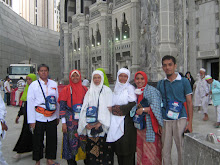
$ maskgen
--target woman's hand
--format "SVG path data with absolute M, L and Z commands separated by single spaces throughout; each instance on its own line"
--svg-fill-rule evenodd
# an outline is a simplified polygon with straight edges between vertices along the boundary
M 112 112 L 112 107 L 107 107 L 110 112 L 111 114 Z
M 149 115 L 150 107 L 143 107 L 145 108 L 139 108 L 137 111 L 136 109 L 136 113 L 139 115 L 142 115 L 143 112 L 148 113 Z
M 94 127 L 97 131 L 98 129 L 101 125 L 102 125 L 99 121 L 98 123 L 94 125 Z
M 158 129 L 158 133 L 161 137 L 162 133 L 162 128 L 159 124 Z
M 87 124 L 86 127 L 86 129 L 90 130 L 95 126 L 90 125 L 92 124 Z
M 19 116 L 17 116 L 15 120 L 15 123 L 18 124 L 19 122 Z
M 67 133 L 67 127 L 66 123 L 62 123 L 62 131 L 63 133 Z

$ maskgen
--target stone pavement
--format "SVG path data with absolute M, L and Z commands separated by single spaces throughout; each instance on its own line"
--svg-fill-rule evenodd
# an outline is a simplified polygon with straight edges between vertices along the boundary
M 32 159 L 31 153 L 28 153 L 24 154 L 20 160 L 16 160 L 11 157 L 16 153 L 12 151 L 19 137 L 22 126 L 23 121 L 23 117 L 20 117 L 19 124 L 15 124 L 15 120 L 17 113 L 19 109 L 18 107 L 9 106 L 8 108 L 7 106 L 7 114 L 6 118 L 8 127 L 8 132 L 7 130 L 6 138 L 2 141 L 3 145 L 2 148 L 3 154 L 5 158 L 9 165 L 31 165 L 35 163 Z M 213 127 L 214 122 L 215 124 L 216 118 L 216 114 L 213 106 L 209 106 L 209 121 L 203 122 L 205 121 L 202 121 L 203 116 L 202 113 L 194 112 L 193 127 L 193 131 L 201 134 L 206 135 L 211 132 L 216 134 L 218 129 L 217 129 Z M 55 160 L 61 164 L 61 165 L 65 165 L 67 164 L 65 160 L 62 160 L 60 156 L 61 154 L 62 133 L 61 132 L 61 124 L 59 124 L 58 129 L 58 141 L 57 160 Z M 177 153 L 175 147 L 173 147 L 172 154 L 173 164 L 175 165 L 177 162 Z M 42 159 L 41 162 L 42 165 L 46 165 L 46 159 Z M 82 165 L 85 164 L 81 161 L 79 161 L 78 165 Z M 115 155 L 115 165 L 117 165 L 117 160 Z

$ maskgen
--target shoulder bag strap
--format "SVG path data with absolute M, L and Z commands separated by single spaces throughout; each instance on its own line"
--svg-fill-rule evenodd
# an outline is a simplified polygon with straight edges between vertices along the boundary
M 72 89 L 70 85 L 70 87 L 71 99 L 71 109 L 72 107 Z
M 166 101 L 166 108 L 167 106 L 167 96 L 166 91 L 165 80 L 163 80 L 164 84 L 165 97 Z
M 97 110 L 99 109 L 99 99 L 98 97 L 98 101 Z M 102 93 L 103 85 L 100 91 L 99 96 L 100 98 L 101 91 Z
M 42 91 L 45 101 L 46 99 L 46 98 L 41 85 L 39 79 L 38 82 Z

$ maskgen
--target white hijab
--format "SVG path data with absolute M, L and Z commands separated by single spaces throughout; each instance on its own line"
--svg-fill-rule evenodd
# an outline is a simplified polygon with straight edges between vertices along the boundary
M 135 92 L 134 93 L 135 88 L 129 83 L 130 77 L 130 72 L 129 70 L 125 68 L 121 68 L 118 72 L 117 75 L 117 79 L 116 84 L 114 89 L 113 98 L 113 106 L 116 105 L 125 105 L 129 103 L 129 102 L 133 102 L 137 100 L 137 98 Z M 111 124 L 107 137 L 107 142 L 114 142 L 121 138 L 124 134 L 124 120 L 125 116 L 116 116 L 112 114 L 111 117 Z M 119 75 L 123 73 L 125 73 L 128 77 L 127 82 L 124 84 L 120 83 L 119 80 Z
M 78 125 L 78 133 L 81 135 L 86 135 L 86 134 L 91 137 L 90 133 L 91 131 L 85 128 L 88 123 L 86 121 L 86 111 L 88 106 L 97 106 L 98 102 L 98 97 L 99 99 L 99 106 L 98 117 L 98 121 L 102 124 L 103 132 L 98 135 L 102 137 L 107 133 L 110 126 L 110 115 L 111 115 L 108 109 L 108 107 L 111 107 L 112 105 L 112 92 L 110 88 L 104 85 L 103 86 L 104 78 L 103 74 L 101 71 L 97 70 L 95 71 L 94 71 L 92 75 L 92 79 L 90 87 L 84 98 L 83 104 Z M 93 81 L 93 78 L 95 74 L 97 74 L 101 76 L 101 81 L 99 85 L 95 85 Z

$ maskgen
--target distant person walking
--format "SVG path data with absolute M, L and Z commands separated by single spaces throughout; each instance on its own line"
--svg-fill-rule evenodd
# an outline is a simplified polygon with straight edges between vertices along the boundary
M 82 83 L 83 86 L 89 87 L 89 79 L 88 81 L 86 77 L 85 77 Z
M 23 101 L 22 104 L 22 105 L 15 120 L 16 125 L 18 122 L 19 124 L 19 119 L 22 114 L 24 117 L 22 129 L 20 136 L 13 150 L 14 151 L 18 153 L 12 157 L 14 158 L 17 159 L 19 159 L 22 153 L 31 152 L 33 149 L 33 143 L 32 141 L 33 137 L 29 127 L 29 125 L 27 122 L 27 94 L 29 86 L 33 81 L 37 80 L 37 76 L 34 74 L 29 74 L 26 76 L 27 84 L 22 95 L 21 100 Z
M 19 101 L 20 95 L 24 90 L 25 86 L 25 82 L 23 78 L 24 77 L 20 77 L 20 79 L 17 83 L 17 88 L 18 88 L 16 92 L 15 93 L 15 98 L 16 106 L 18 106 L 19 105 Z
M 208 84 L 205 79 L 205 75 L 206 71 L 204 68 L 201 68 L 200 71 L 200 76 L 201 80 L 198 83 L 197 87 L 199 91 L 198 94 L 199 92 L 199 98 L 201 106 L 203 110 L 204 116 L 203 120 L 206 121 L 210 118 L 208 116 L 208 112 L 209 96 L 209 88 Z
M 220 82 L 213 79 L 212 78 L 210 75 L 207 75 L 205 78 L 205 79 L 207 82 L 207 83 L 211 85 L 210 92 L 209 92 L 212 96 L 212 100 L 216 110 L 217 123 L 215 125 L 216 128 L 220 128 Z
M 10 103 L 10 99 L 11 89 L 10 83 L 10 79 L 7 75 L 6 80 L 4 84 L 4 89 L 7 96 L 7 104 L 9 107 Z
M 190 72 L 188 70 L 185 75 L 185 77 L 189 80 L 191 87 L 192 91 L 193 90 L 193 86 L 195 82 L 195 81 Z

